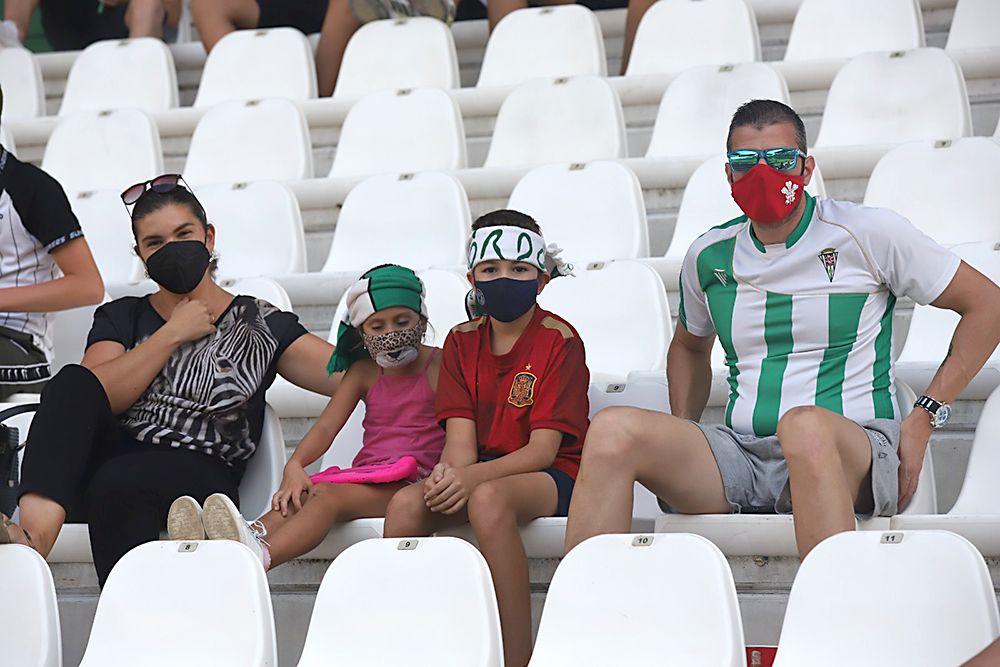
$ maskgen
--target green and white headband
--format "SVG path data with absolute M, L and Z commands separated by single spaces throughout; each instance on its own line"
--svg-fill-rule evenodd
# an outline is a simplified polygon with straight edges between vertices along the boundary
M 543 236 L 530 230 L 514 226 L 491 226 L 474 230 L 469 243 L 468 268 L 471 272 L 480 263 L 493 260 L 505 260 L 527 262 L 542 271 L 548 272 L 552 278 L 573 274 L 573 267 L 558 257 L 562 249 L 554 244 L 546 245 Z

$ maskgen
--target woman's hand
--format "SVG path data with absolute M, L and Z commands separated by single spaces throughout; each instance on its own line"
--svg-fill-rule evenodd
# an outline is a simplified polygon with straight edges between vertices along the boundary
M 425 502 L 430 511 L 449 515 L 454 514 L 464 508 L 472 492 L 479 482 L 472 465 L 458 468 L 439 463 L 425 483 Z
M 296 460 L 290 460 L 285 466 L 281 485 L 279 489 L 274 495 L 272 501 L 272 510 L 280 512 L 283 517 L 287 517 L 290 503 L 296 510 L 301 510 L 303 505 L 303 496 L 307 496 L 312 492 L 313 484 L 305 470 Z
M 207 305 L 200 301 L 184 298 L 175 307 L 164 327 L 172 336 L 172 340 L 178 344 L 196 341 L 216 331 L 211 313 Z

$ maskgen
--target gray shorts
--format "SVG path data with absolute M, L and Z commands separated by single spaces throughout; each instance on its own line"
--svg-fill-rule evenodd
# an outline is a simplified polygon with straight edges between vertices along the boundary
M 787 465 L 777 436 L 760 437 L 738 433 L 723 425 L 710 425 L 696 424 L 703 431 L 719 467 L 726 495 L 733 512 L 758 513 L 788 513 L 792 511 Z M 900 425 L 898 421 L 890 419 L 875 419 L 860 424 L 868 436 L 872 454 L 871 479 L 874 505 L 872 513 L 857 513 L 858 519 L 867 519 L 873 516 L 892 516 L 897 510 Z

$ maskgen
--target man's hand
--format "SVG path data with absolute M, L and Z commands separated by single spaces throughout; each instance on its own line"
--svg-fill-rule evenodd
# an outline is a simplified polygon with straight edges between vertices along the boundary
M 451 467 L 446 464 L 438 464 L 425 483 L 425 503 L 432 512 L 437 512 L 447 515 L 455 514 L 465 506 L 472 492 L 479 481 L 472 466 L 457 468 Z
M 899 487 L 897 512 L 902 512 L 910 502 L 917 488 L 918 481 L 930 435 L 933 429 L 930 420 L 929 414 L 921 408 L 915 407 L 911 413 L 901 424 L 901 434 L 898 454 L 900 461 L 898 473 L 898 481 Z

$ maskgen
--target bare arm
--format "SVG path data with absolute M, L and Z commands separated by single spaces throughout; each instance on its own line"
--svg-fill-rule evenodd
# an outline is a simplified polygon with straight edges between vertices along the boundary
M 302 335 L 288 347 L 279 359 L 277 370 L 280 375 L 295 385 L 314 392 L 329 396 L 333 396 L 344 377 L 344 373 L 327 374 L 326 366 L 334 350 L 333 345 L 312 334 Z
M 345 373 L 338 389 L 317 421 L 302 439 L 289 460 L 289 464 L 295 464 L 304 468 L 319 459 L 330 447 L 334 439 L 346 423 L 371 384 L 370 377 L 372 370 L 363 361 L 356 363 Z
M 678 323 L 668 351 L 667 360 L 668 389 L 672 414 L 683 419 L 698 421 L 701 417 L 708 400 L 711 387 L 712 374 L 711 365 L 711 351 L 715 336 L 701 337 L 689 333 L 682 325 Z
M 79 237 L 66 243 L 51 252 L 53 259 L 64 275 L 54 280 L 30 285 L 0 289 L 0 312 L 53 312 L 98 303 L 104 298 L 104 285 L 99 272 L 84 238 Z
M 478 461 L 478 448 L 476 426 L 475 421 L 465 418 L 453 417 L 446 420 L 446 441 L 441 458 L 441 463 L 449 467 L 459 468 L 471 465 Z
M 471 467 L 475 482 L 479 483 L 512 475 L 541 471 L 552 466 L 557 454 L 564 434 L 554 429 L 535 429 L 530 432 L 529 442 L 524 447 L 496 459 L 475 464 Z

